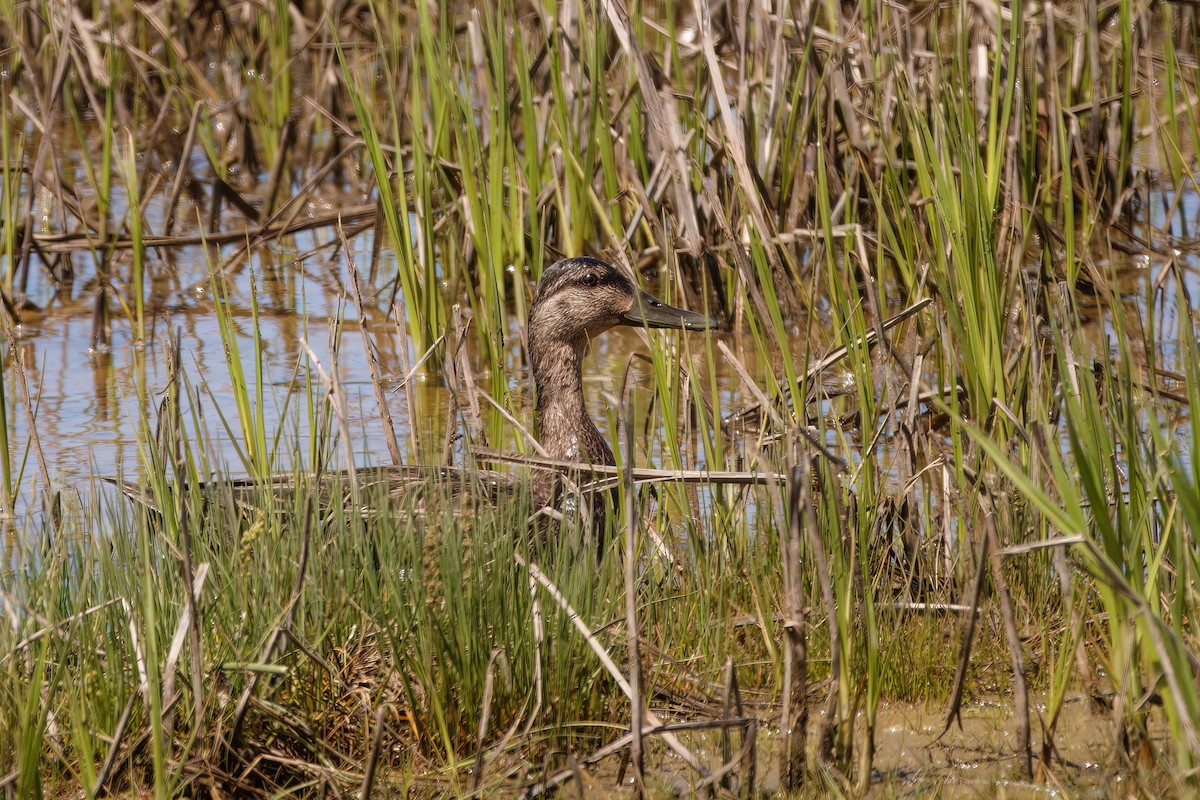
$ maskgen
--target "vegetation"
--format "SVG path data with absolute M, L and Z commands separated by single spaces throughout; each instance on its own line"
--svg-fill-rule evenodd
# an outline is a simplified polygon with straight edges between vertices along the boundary
M 951 772 L 905 772 L 874 752 L 883 702 L 940 703 L 949 726 L 972 697 L 1001 701 L 1010 719 L 996 775 L 1069 789 L 1119 775 L 1163 795 L 1194 791 L 1200 751 L 1199 457 L 1200 355 L 1194 314 L 1200 76 L 1196 7 L 1152 2 L 889 4 L 706 2 L 418 2 L 0 0 L 0 318 L 7 331 L 0 399 L 0 493 L 11 522 L 0 594 L 0 781 L 9 795 L 281 796 L 535 793 L 569 779 L 668 793 L 676 779 L 725 791 L 886 792 L 912 780 L 933 791 Z M 600 561 L 575 527 L 540 542 L 525 493 L 502 505 L 432 495 L 384 514 L 378 490 L 343 475 L 348 503 L 321 501 L 362 438 L 345 405 L 335 357 L 354 345 L 336 325 L 326 365 L 304 344 L 290 376 L 265 370 L 261 288 L 319 258 L 338 266 L 347 320 L 360 320 L 392 460 L 483 470 L 533 450 L 521 335 L 533 280 L 561 254 L 603 255 L 674 303 L 719 317 L 721 335 L 651 334 L 620 383 L 607 405 L 622 468 Z M 34 423 L 28 443 L 12 437 L 16 417 L 36 421 L 38 397 L 17 343 L 17 326 L 34 314 L 86 309 L 94 347 L 170 363 L 165 382 L 137 372 L 141 505 L 99 490 L 79 505 L 55 495 Z M 216 409 L 169 331 L 187 263 L 204 264 L 202 311 L 217 318 L 234 404 Z M 1097 768 L 1070 759 L 1067 708 L 1082 696 L 1110 738 Z M 380 313 L 393 315 L 405 338 L 397 375 L 379 368 Z M 752 404 L 731 404 L 718 375 L 736 374 Z M 451 407 L 412 386 L 417 372 L 446 387 Z M 212 474 L 242 474 L 243 503 Z M 239 459 L 225 464 L 210 442 L 229 437 Z M 281 469 L 297 491 L 275 492 Z

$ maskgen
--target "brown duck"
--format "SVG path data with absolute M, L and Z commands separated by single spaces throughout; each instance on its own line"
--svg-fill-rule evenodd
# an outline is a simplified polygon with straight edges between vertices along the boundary
M 627 276 L 607 262 L 585 256 L 560 260 L 545 270 L 533 296 L 528 327 L 529 358 L 536 389 L 535 423 L 540 443 L 549 458 L 595 465 L 616 465 L 609 442 L 600 434 L 586 408 L 582 382 L 582 357 L 589 338 L 618 325 L 703 331 L 717 324 L 704 315 L 671 306 L 638 289 Z M 532 491 L 536 504 L 545 505 L 553 496 L 555 481 L 535 478 Z M 597 502 L 593 512 L 601 522 L 604 508 Z
M 593 465 L 616 465 L 612 450 L 586 410 L 582 379 L 582 358 L 589 338 L 618 325 L 703 331 L 717 324 L 707 316 L 668 305 L 636 287 L 628 277 L 609 263 L 594 258 L 578 257 L 561 260 L 545 270 L 535 290 L 528 325 L 529 358 L 536 391 L 535 423 L 538 439 L 548 458 Z M 422 503 L 431 485 L 440 485 L 452 495 L 468 494 L 494 500 L 511 491 L 511 478 L 506 473 L 413 465 L 360 468 L 352 476 L 361 496 L 370 497 L 385 491 L 395 506 Z M 247 511 L 260 508 L 264 489 L 280 503 L 291 505 L 297 478 L 292 473 L 273 476 L 266 485 L 252 478 L 210 482 L 203 491 L 216 502 L 231 500 Z M 344 470 L 311 477 L 320 486 L 319 503 L 329 506 L 338 495 L 349 504 L 351 476 Z M 558 486 L 555 476 L 539 469 L 532 480 L 532 496 L 539 507 L 551 502 Z M 155 507 L 145 486 L 113 480 L 132 500 Z M 603 504 L 594 503 L 593 514 L 597 522 L 603 522 Z

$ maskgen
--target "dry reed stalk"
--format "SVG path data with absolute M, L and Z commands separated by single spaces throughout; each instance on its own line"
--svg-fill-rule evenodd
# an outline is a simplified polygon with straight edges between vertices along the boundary
M 621 0 L 603 0 L 603 6 L 622 49 L 632 63 L 636 79 L 643 99 L 645 112 L 657 145 L 660 159 L 667 163 L 672 173 L 671 185 L 675 193 L 674 211 L 680 220 L 683 230 L 681 249 L 697 254 L 703 240 L 690 190 L 690 171 L 684 156 L 683 144 L 684 136 L 676 108 L 676 102 L 669 85 L 657 86 L 654 77 L 657 68 L 649 56 L 642 50 L 633 34 L 628 14 Z
M 701 720 L 678 723 L 651 725 L 642 730 L 642 736 L 660 735 L 665 738 L 675 732 L 714 729 L 741 728 L 757 730 L 757 720 L 751 717 L 716 720 Z M 578 771 L 573 767 L 568 767 L 542 779 L 524 790 L 521 797 L 535 797 L 573 777 L 578 777 Z M 597 750 L 581 760 L 582 764 L 593 764 L 621 752 L 630 746 L 633 736 L 632 732 L 622 736 Z M 711 793 L 716 782 L 727 774 L 732 765 L 726 764 L 717 772 L 708 773 L 694 789 L 704 789 Z M 733 761 L 733 767 L 740 761 L 747 761 L 755 750 L 756 737 L 749 735 L 741 750 Z
M 1031 729 L 1027 679 L 1025 672 L 1025 660 L 1010 593 L 1003 572 L 1003 564 L 995 524 L 995 514 L 990 494 L 980 490 L 979 497 L 983 510 L 984 533 L 989 542 L 989 561 L 1000 604 L 1000 609 L 1010 653 L 1013 676 L 1013 689 L 1016 718 L 1017 747 L 1021 776 L 1028 779 L 1032 777 Z
M 209 566 L 207 562 L 199 564 L 190 580 L 184 584 L 184 609 L 177 623 L 168 651 L 163 670 L 163 697 L 175 696 L 176 667 L 186 639 L 191 636 L 192 663 L 193 719 L 192 735 L 203 738 L 203 713 L 204 703 L 203 682 L 197 678 L 197 663 L 201 654 L 197 633 L 199 622 L 197 618 L 198 602 L 208 576 Z M 173 720 L 167 717 L 163 723 L 169 733 L 173 725 Z
M 359 794 L 360 800 L 369 800 L 372 796 L 382 749 L 383 737 L 386 727 L 386 714 L 393 708 L 386 702 L 375 711 L 374 725 L 368 760 L 365 766 L 361 788 Z
M 485 675 L 485 682 L 479 724 L 476 737 L 476 752 L 472 772 L 472 792 L 478 792 L 482 783 L 485 763 L 484 756 L 484 741 L 488 733 L 492 706 L 495 681 L 495 668 L 498 658 L 503 657 L 503 651 L 494 647 L 490 655 Z
M 809 551 L 814 562 L 822 599 L 825 609 L 830 639 L 830 684 L 824 713 L 820 723 L 817 739 L 817 756 L 821 766 L 835 776 L 840 775 L 833 762 L 834 727 L 842 722 L 841 715 L 847 709 L 839 709 L 838 696 L 838 683 L 842 679 L 841 632 L 837 612 L 837 606 L 828 561 L 825 555 L 825 547 L 811 502 L 805 505 L 805 526 L 809 541 Z M 806 477 L 812 475 L 811 462 L 802 445 L 798 450 L 798 465 Z
M 329 332 L 329 347 L 331 355 L 331 364 L 330 371 L 326 372 L 319 359 L 304 337 L 299 338 L 298 343 L 318 377 L 329 403 L 339 430 L 339 438 L 343 448 L 346 465 L 345 475 L 349 486 L 352 507 L 361 509 L 361 494 L 354 456 L 349 420 L 349 415 L 340 381 L 340 374 L 337 364 L 338 341 L 337 334 L 338 323 L 331 321 Z
M 215 231 L 171 236 L 147 236 L 142 239 L 142 246 L 147 249 L 169 249 L 199 245 L 222 245 L 249 241 L 255 245 L 292 234 L 319 228 L 352 223 L 373 217 L 375 204 L 363 206 L 352 206 L 341 211 L 325 213 L 301 220 L 276 224 L 269 223 L 232 231 Z M 68 253 L 103 248 L 110 251 L 130 250 L 136 245 L 132 239 L 123 238 L 117 233 L 100 240 L 83 233 L 65 233 L 61 234 L 37 234 L 32 238 L 45 253 Z M 234 263 L 240 263 L 241 257 L 230 257 L 217 275 L 218 279 Z M 248 251 L 242 250 L 242 258 Z
M 518 554 L 514 554 L 515 561 L 530 572 L 531 578 L 541 585 L 567 615 L 573 625 L 580 633 L 600 660 L 605 669 L 619 686 L 624 694 L 632 700 L 633 693 L 628 681 L 599 642 L 594 633 L 583 621 L 567 599 L 548 577 L 538 567 L 535 563 L 526 560 Z M 697 756 L 664 727 L 663 738 L 667 745 L 690 767 L 706 779 L 710 773 Z M 664 726 L 658 716 L 648 709 L 644 709 L 644 721 L 657 728 Z
M 185 592 L 185 613 L 190 621 L 191 677 L 193 696 L 193 725 L 192 734 L 202 741 L 204 737 L 204 705 L 203 662 L 201 636 L 201 621 L 198 597 L 203 581 L 197 574 L 207 572 L 208 564 L 202 562 L 197 570 L 193 564 L 194 547 L 192 526 L 184 514 L 179 513 L 180 563 L 184 587 L 195 586 L 191 593 Z M 181 393 L 183 389 L 183 381 L 179 330 L 168 340 L 168 353 L 170 385 L 168 413 L 173 429 L 170 445 L 173 453 L 173 470 L 178 480 L 186 475 L 186 459 L 179 439 L 183 434 Z M 182 492 L 178 492 L 180 498 L 178 507 L 182 509 Z M 167 697 L 172 693 L 165 691 Z
M 631 740 L 630 757 L 634 770 L 634 798 L 641 798 L 645 788 L 645 767 L 642 734 L 644 711 L 641 660 L 639 649 L 636 594 L 637 584 L 637 515 L 636 489 L 632 472 L 634 456 L 632 394 L 626 401 L 622 427 L 625 473 L 623 479 L 625 491 L 625 548 L 624 557 L 625 607 L 631 715 Z
M 400 371 L 403 377 L 394 391 L 402 391 L 408 420 L 410 453 L 416 463 L 423 463 L 418 433 L 416 404 L 408 380 L 416 373 L 410 364 L 408 348 L 409 341 L 404 332 L 404 322 L 406 318 L 405 301 L 402 297 L 392 306 L 392 316 L 395 322 L 397 351 Z
M 369 373 L 374 391 L 386 445 L 394 465 L 402 465 L 404 461 L 395 432 L 392 416 L 385 389 L 383 385 L 377 350 L 368 330 L 365 307 L 360 289 L 358 270 L 340 223 L 337 228 L 346 256 L 351 287 L 351 296 L 356 308 L 359 330 L 361 335 Z
M 781 719 L 780 778 L 782 786 L 789 792 L 799 792 L 805 780 L 808 715 L 807 699 L 808 679 L 806 612 L 803 594 L 802 550 L 801 546 L 802 528 L 808 526 L 815 541 L 820 542 L 810 498 L 811 467 L 805 452 L 801 447 L 797 466 L 792 467 L 789 491 L 789 526 L 780 530 L 783 578 L 784 608 L 783 682 L 781 704 Z M 833 607 L 826 609 L 832 615 Z
M 528 735 L 542 708 L 544 695 L 544 680 L 542 662 L 542 649 L 545 638 L 545 627 L 542 615 L 538 582 L 531 573 L 528 580 L 528 587 L 530 595 L 530 604 L 531 622 L 534 644 L 534 654 L 533 658 L 534 670 L 534 706 L 530 713 L 526 724 L 522 731 L 522 736 Z
M 742 742 L 739 752 L 726 759 L 722 765 L 713 771 L 711 775 L 700 782 L 696 787 L 696 791 L 706 790 L 712 792 L 718 784 L 728 791 L 727 785 L 734 771 L 740 769 L 742 773 L 742 783 L 739 793 L 739 797 L 746 798 L 753 796 L 754 774 L 752 765 L 756 748 L 757 721 L 752 718 L 741 718 L 721 721 L 734 723 L 742 728 Z M 724 724 L 720 726 L 723 735 L 727 734 L 729 728 Z
M 66 634 L 61 630 L 67 626 L 104 609 L 122 602 L 123 598 L 114 598 L 106 602 L 95 605 L 53 624 L 47 620 L 26 608 L 24 612 L 29 613 L 42 625 L 39 629 L 24 637 L 13 646 L 11 650 L 0 657 L 0 666 L 4 665 L 18 653 L 27 653 L 29 647 L 41 639 L 52 634 L 56 634 L 65 639 Z M 19 608 L 23 605 L 17 597 L 6 591 L 0 590 L 0 599 L 11 608 Z
M 800 382 L 800 386 L 810 386 L 818 375 L 850 354 L 850 345 L 843 345 L 835 349 L 814 363 L 809 365 L 803 378 Z M 933 302 L 931 298 L 924 298 L 884 321 L 880 327 L 884 331 L 889 331 L 927 307 Z M 756 402 L 732 413 L 726 419 L 726 424 L 744 421 L 763 409 L 762 400 L 756 396 Z M 872 330 L 856 340 L 855 346 L 864 344 L 871 346 L 879 341 L 876 330 Z M 786 403 L 795 401 L 785 387 L 782 400 Z
M 681 470 L 642 468 L 632 468 L 633 478 L 640 483 L 670 481 L 688 483 L 742 485 L 779 484 L 787 483 L 787 476 L 776 472 L 708 470 Z M 516 453 L 512 453 L 486 448 L 477 448 L 473 452 L 481 461 L 518 464 L 544 469 L 576 471 L 583 475 L 606 476 L 613 480 L 621 480 L 624 468 L 590 464 Z M 612 487 L 605 484 L 583 486 L 590 491 L 599 491 Z
M 726 659 L 724 688 L 722 701 L 723 719 L 729 720 L 735 717 L 748 719 L 742 731 L 742 748 L 735 760 L 732 750 L 728 727 L 722 727 L 721 734 L 723 760 L 727 766 L 736 762 L 741 767 L 742 777 L 739 789 L 739 796 L 743 798 L 751 797 L 755 791 L 755 777 L 757 725 L 755 720 L 745 717 L 734 660 L 730 657 Z M 725 772 L 720 778 L 720 786 L 729 792 L 733 788 L 729 776 L 731 772 Z
M 709 8 L 703 0 L 693 0 L 693 8 L 699 23 L 699 34 L 706 60 L 710 84 L 714 94 L 713 100 L 718 110 L 723 129 L 725 146 L 734 163 L 734 167 L 743 196 L 749 207 L 756 232 L 764 239 L 769 240 L 775 236 L 775 230 L 766 213 L 755 181 L 750 170 L 743 136 L 733 113 L 725 87 L 722 70 L 714 46 Z M 787 273 L 776 249 L 767 246 L 764 250 L 773 274 L 782 278 Z M 792 306 L 790 295 L 784 294 L 781 299 L 789 316 L 797 311 Z
M 276 197 L 282 184 L 295 139 L 295 122 L 289 118 L 284 124 L 274 161 L 269 171 L 267 187 L 263 195 L 263 201 L 262 214 L 269 218 L 274 212 Z
M 37 423 L 37 415 L 29 387 L 25 349 L 20 348 L 14 361 L 17 371 L 17 382 L 20 387 L 24 408 L 28 421 L 30 441 L 34 451 L 44 492 L 53 498 L 50 510 L 51 532 L 56 534 L 60 523 L 59 514 L 56 510 L 58 493 L 53 490 Z

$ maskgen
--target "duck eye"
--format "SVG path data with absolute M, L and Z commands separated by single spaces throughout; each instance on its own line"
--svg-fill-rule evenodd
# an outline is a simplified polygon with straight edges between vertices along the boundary
M 599 277 L 595 274 L 588 273 L 584 276 L 582 280 L 583 284 L 589 287 L 594 287 L 598 285 L 599 281 Z

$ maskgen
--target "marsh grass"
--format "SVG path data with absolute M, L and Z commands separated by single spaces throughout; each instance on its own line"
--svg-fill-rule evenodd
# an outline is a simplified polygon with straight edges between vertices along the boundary
M 1200 379 L 1193 296 L 1200 99 L 1196 9 L 1182 4 L 837 4 L 502 3 L 69 3 L 0 1 L 0 316 L 10 337 L 0 389 L 0 486 L 12 533 L 0 591 L 0 783 L 16 798 L 72 793 L 276 796 L 363 792 L 510 793 L 579 777 L 630 725 L 621 652 L 639 652 L 646 711 L 668 723 L 756 730 L 742 714 L 771 725 L 787 690 L 816 713 L 792 736 L 812 756 L 780 780 L 791 791 L 882 792 L 873 744 L 882 701 L 946 703 L 948 726 L 971 698 L 997 698 L 1013 712 L 1012 776 L 1086 785 L 1058 748 L 1064 704 L 1083 693 L 1113 737 L 1103 772 L 1182 792 L 1193 789 L 1199 740 L 1196 598 Z M 526 487 L 499 506 L 435 494 L 377 515 L 386 500 L 343 473 L 358 445 L 339 383 L 340 324 L 329 333 L 331 364 L 308 352 L 287 376 L 267 374 L 259 280 L 309 227 L 318 244 L 284 271 L 323 251 L 366 253 L 352 307 L 395 314 L 406 358 L 453 393 L 449 431 L 420 428 L 440 412 L 405 383 L 412 458 L 455 457 L 474 475 L 477 446 L 532 448 L 509 420 L 530 423 L 521 340 L 531 284 L 560 254 L 601 253 L 667 300 L 721 318 L 719 337 L 649 333 L 610 394 L 610 431 L 628 394 L 634 440 L 621 462 L 781 476 L 757 483 L 648 479 L 619 501 L 602 555 L 576 530 L 539 542 Z M 100 488 L 52 519 L 18 503 L 24 472 L 16 430 L 15 331 L 28 313 L 90 308 L 96 350 L 132 339 L 140 409 L 138 480 L 155 512 Z M 202 258 L 235 404 L 215 410 L 166 329 L 179 260 Z M 700 733 L 656 729 L 646 737 L 647 792 L 670 783 Z M 149 385 L 144 359 L 168 351 L 169 385 Z M 639 546 L 634 587 L 621 568 L 627 533 Z M 249 475 L 244 502 L 212 475 Z M 740 760 L 728 787 L 750 792 L 753 772 Z M 799 608 L 787 607 L 784 574 L 799 576 Z M 627 647 L 627 590 L 642 641 Z M 321 501 L 338 474 L 349 503 Z M 280 467 L 293 475 L 293 492 L 272 494 Z M 893 328 L 886 321 L 927 298 L 933 302 Z M 745 385 L 731 396 L 718 378 L 732 370 Z M 811 365 L 840 346 L 846 355 L 818 371 Z M 285 422 L 269 431 L 268 403 Z

